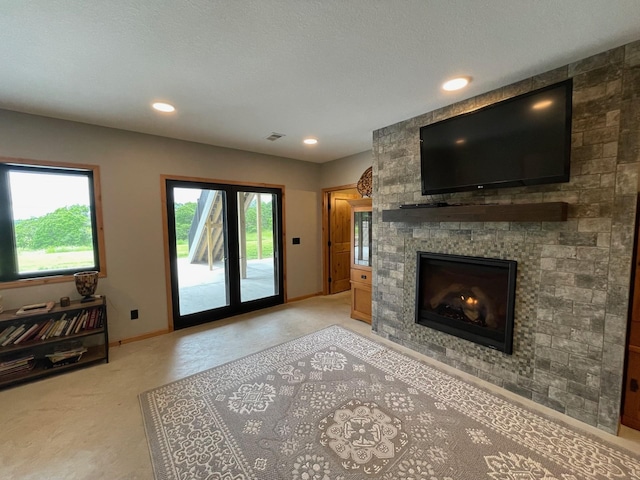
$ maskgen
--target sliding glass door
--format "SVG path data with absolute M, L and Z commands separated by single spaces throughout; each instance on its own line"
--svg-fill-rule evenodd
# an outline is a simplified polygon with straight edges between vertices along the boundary
M 238 238 L 241 293 L 241 301 L 245 302 L 273 296 L 277 293 L 278 277 L 277 257 L 274 253 L 274 243 L 276 239 L 273 223 L 273 206 L 278 204 L 277 194 L 271 193 L 264 193 L 253 191 L 238 191 Z
M 265 307 L 283 303 L 282 214 L 282 193 L 280 189 L 172 180 L 166 180 L 167 212 L 174 328 L 181 328 Z

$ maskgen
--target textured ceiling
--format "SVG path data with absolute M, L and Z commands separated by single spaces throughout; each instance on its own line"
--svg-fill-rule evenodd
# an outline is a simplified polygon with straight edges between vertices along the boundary
M 0 108 L 36 114 L 316 162 L 324 162 L 371 149 L 371 131 L 640 38 L 640 0 L 153 0 L 0 0 Z M 446 78 L 462 74 L 474 77 L 471 86 L 462 92 L 444 93 L 439 87 Z M 152 112 L 149 103 L 160 100 L 175 104 L 177 112 L 168 116 Z M 310 148 L 301 143 L 305 135 L 318 138 L 319 144 Z M 273 131 L 287 135 L 275 143 L 265 140 Z

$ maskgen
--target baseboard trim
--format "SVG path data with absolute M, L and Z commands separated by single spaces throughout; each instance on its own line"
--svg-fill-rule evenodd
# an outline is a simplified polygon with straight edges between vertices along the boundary
M 311 294 L 293 298 L 289 299 L 287 299 L 286 303 L 289 303 L 303 300 L 314 297 L 323 295 L 323 292 L 317 292 L 312 294 Z
M 157 336 L 163 335 L 169 333 L 169 329 L 165 329 L 157 331 L 148 333 L 133 337 L 126 338 L 121 340 L 109 343 L 109 347 L 119 346 L 123 344 L 139 341 Z
M 112 347 L 143 340 L 157 336 L 169 333 L 170 332 L 169 328 L 152 332 L 133 337 L 126 338 L 121 340 L 109 343 L 109 346 Z M 324 293 L 321 292 L 311 294 L 302 296 L 290 299 L 287 299 L 286 303 L 290 303 L 303 300 L 314 297 L 320 296 Z

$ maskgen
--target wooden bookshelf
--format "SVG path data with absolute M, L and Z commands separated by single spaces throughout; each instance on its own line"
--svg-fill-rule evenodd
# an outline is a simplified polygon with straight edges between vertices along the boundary
M 34 324 L 38 324 L 37 332 L 49 322 L 53 325 L 58 321 L 63 328 L 60 333 L 43 339 L 39 335 L 16 344 L 15 340 L 4 346 L 0 346 L 0 389 L 41 378 L 103 362 L 108 362 L 109 353 L 106 302 L 103 296 L 88 302 L 74 301 L 70 306 L 62 307 L 57 304 L 49 311 L 18 315 L 16 310 L 10 310 L 0 314 L 0 334 L 8 327 L 25 327 L 25 331 Z M 64 358 L 53 365 L 50 356 L 62 352 L 72 356 L 68 359 Z M 20 362 L 20 369 L 8 370 L 13 361 Z M 75 360 L 74 349 L 78 350 L 79 359 Z M 62 324 L 63 317 L 67 322 Z
M 542 222 L 558 222 L 567 220 L 567 202 L 550 202 L 548 203 L 522 204 L 493 204 L 457 205 L 438 207 L 408 208 L 386 210 L 382 211 L 382 222 L 422 223 L 427 222 Z

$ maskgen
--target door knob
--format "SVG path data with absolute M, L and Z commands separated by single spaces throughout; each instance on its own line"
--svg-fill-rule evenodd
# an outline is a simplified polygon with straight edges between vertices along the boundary
M 631 392 L 637 392 L 639 388 L 638 380 L 634 378 L 630 380 L 630 388 Z

